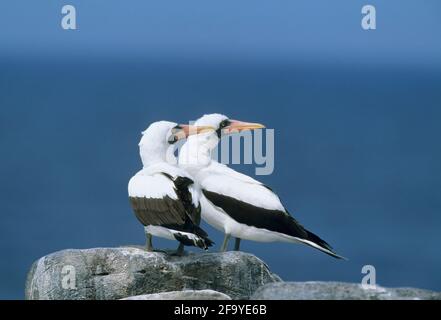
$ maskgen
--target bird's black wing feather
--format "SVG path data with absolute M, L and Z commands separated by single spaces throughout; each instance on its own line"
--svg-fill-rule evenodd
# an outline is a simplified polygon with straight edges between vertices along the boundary
M 174 181 L 175 191 L 178 197 L 182 203 L 185 209 L 188 216 L 195 225 L 200 225 L 201 219 L 201 207 L 199 203 L 197 206 L 193 203 L 193 198 L 191 193 L 189 189 L 195 182 L 189 178 L 183 177 L 178 176 Z
M 169 224 L 184 225 L 187 216 L 184 207 L 180 201 L 171 198 L 167 195 L 162 198 L 131 197 L 129 199 L 136 216 L 141 223 L 145 226 L 149 225 L 162 226 Z
M 295 237 L 302 238 L 307 238 L 307 233 L 305 228 L 286 212 L 278 210 L 271 210 L 255 206 L 249 203 L 227 196 L 217 193 L 205 190 L 203 190 L 203 193 L 208 200 L 216 206 L 221 208 L 232 218 L 237 222 L 251 226 L 285 234 Z

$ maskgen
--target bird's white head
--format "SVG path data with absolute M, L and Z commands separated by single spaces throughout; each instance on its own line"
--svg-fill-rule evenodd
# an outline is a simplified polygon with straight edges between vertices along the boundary
M 258 123 L 254 123 L 246 122 L 230 119 L 226 116 L 221 114 L 210 114 L 202 116 L 195 123 L 196 126 L 204 125 L 202 126 L 210 126 L 215 128 L 217 135 L 219 139 L 225 135 L 242 132 L 242 131 L 260 129 L 265 128 L 265 126 Z
M 172 165 L 176 158 L 174 155 L 174 145 L 179 139 L 174 133 L 178 127 L 177 123 L 165 121 L 159 121 L 151 124 L 146 130 L 142 132 L 142 137 L 139 143 L 140 154 L 144 168 L 158 162 L 170 162 Z
M 193 167 L 201 167 L 208 166 L 211 162 L 212 157 L 211 155 L 212 151 L 216 148 L 222 136 L 247 130 L 251 130 L 265 128 L 263 125 L 255 123 L 251 123 L 234 120 L 229 119 L 227 116 L 216 113 L 212 114 L 204 115 L 195 122 L 195 126 L 213 127 L 214 131 L 207 131 L 201 134 L 195 135 L 190 137 L 181 149 L 179 157 L 179 165 L 186 168 L 191 171 Z
M 217 113 L 213 113 L 215 114 L 208 114 L 204 115 L 197 120 L 195 121 L 195 125 L 205 125 L 213 127 L 217 130 L 222 122 L 229 120 L 229 118 L 225 115 Z
M 191 135 L 202 133 L 208 130 L 212 132 L 214 128 L 201 126 L 193 126 L 166 121 L 160 121 L 152 123 L 142 134 L 142 137 L 139 143 L 140 153 L 144 168 L 146 167 L 159 162 L 166 162 L 172 165 L 177 165 L 177 160 L 175 154 L 174 155 L 176 143 L 186 138 Z

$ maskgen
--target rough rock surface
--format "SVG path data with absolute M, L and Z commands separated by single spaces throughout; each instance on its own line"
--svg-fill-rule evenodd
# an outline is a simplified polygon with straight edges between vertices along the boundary
M 394 289 L 379 287 L 372 289 L 365 289 L 359 284 L 353 284 L 334 282 L 280 282 L 266 285 L 256 291 L 251 298 L 253 300 L 441 300 L 441 293 L 411 288 L 398 288 Z
M 214 290 L 225 294 L 234 299 L 248 299 L 261 286 L 269 283 L 281 281 L 279 277 L 271 273 L 266 264 L 253 255 L 240 252 L 190 254 L 183 257 L 178 257 L 163 253 L 150 253 L 134 247 L 124 247 L 122 248 L 101 248 L 81 250 L 66 250 L 54 253 L 41 258 L 33 264 L 27 278 L 25 296 L 29 300 L 78 300 L 83 299 L 112 300 L 121 299 L 134 296 L 174 291 L 193 290 Z
M 219 292 L 211 290 L 202 290 L 198 291 L 186 290 L 184 291 L 178 291 L 155 294 L 144 295 L 126 298 L 121 300 L 183 300 L 181 301 L 190 300 L 194 301 L 203 300 L 232 300 L 231 297 Z

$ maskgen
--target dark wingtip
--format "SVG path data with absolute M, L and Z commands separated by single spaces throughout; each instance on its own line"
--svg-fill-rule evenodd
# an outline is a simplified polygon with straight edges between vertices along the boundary
M 337 254 L 336 252 L 332 251 L 328 252 L 324 251 L 321 251 L 327 254 L 336 259 L 345 261 L 349 261 L 349 259 L 343 256 Z
M 310 241 L 322 248 L 322 250 L 318 249 L 324 253 L 325 253 L 334 258 L 341 260 L 348 261 L 348 259 L 344 257 L 337 254 L 332 247 L 332 246 L 322 239 L 313 233 L 305 229 L 307 236 L 306 240 Z
M 332 246 L 315 234 L 305 229 L 305 230 L 307 234 L 306 240 L 312 241 L 313 242 L 321 247 L 322 247 L 332 252 L 333 252 L 333 250 Z
M 214 243 L 211 239 L 210 239 L 207 237 L 202 237 L 198 235 L 198 240 L 194 242 L 194 246 L 195 246 L 206 251 L 215 244 Z
M 195 226 L 194 233 L 200 238 L 202 243 L 203 243 L 203 247 L 200 248 L 207 250 L 210 246 L 211 248 L 215 243 L 209 238 L 207 233 L 201 228 L 199 226 Z

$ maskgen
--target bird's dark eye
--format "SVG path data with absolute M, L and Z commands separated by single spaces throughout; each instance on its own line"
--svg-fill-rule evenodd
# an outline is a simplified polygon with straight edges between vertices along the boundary
M 227 120 L 224 120 L 220 123 L 219 128 L 222 129 L 223 129 L 231 124 L 230 120 L 226 119 Z
M 230 124 L 231 126 L 231 121 L 227 119 L 223 120 L 219 125 L 219 127 L 217 131 L 217 134 L 219 138 L 220 139 L 222 135 L 222 130 L 229 126 Z
M 173 144 L 177 142 L 179 139 L 177 135 L 176 134 L 172 134 L 168 140 L 169 145 L 170 144 Z

